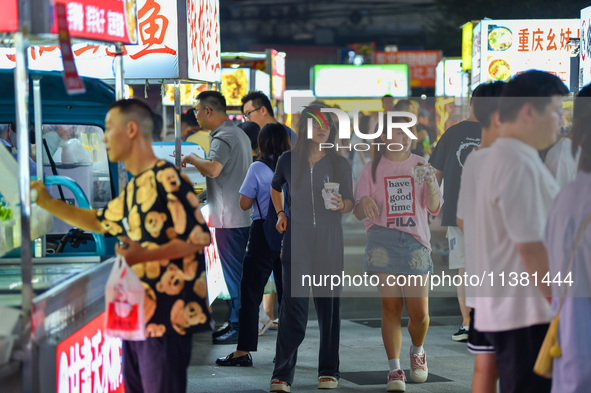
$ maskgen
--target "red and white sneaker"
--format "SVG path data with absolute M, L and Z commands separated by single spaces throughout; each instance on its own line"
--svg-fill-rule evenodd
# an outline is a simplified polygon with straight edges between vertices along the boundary
M 388 373 L 387 382 L 387 392 L 404 392 L 406 385 L 406 377 L 404 371 L 400 369 L 392 371 Z
M 413 382 L 418 383 L 422 383 L 426 381 L 428 376 L 428 370 L 426 358 L 426 352 L 424 351 L 420 354 L 413 354 L 411 345 L 410 355 L 411 371 L 411 378 Z

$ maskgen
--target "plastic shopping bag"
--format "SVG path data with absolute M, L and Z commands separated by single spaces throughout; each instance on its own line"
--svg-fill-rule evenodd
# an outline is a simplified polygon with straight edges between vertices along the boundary
M 105 331 L 109 336 L 131 341 L 138 341 L 145 340 L 144 301 L 145 291 L 144 287 L 136 274 L 127 264 L 122 256 L 117 256 L 107 282 L 105 290 L 106 314 L 107 314 Z

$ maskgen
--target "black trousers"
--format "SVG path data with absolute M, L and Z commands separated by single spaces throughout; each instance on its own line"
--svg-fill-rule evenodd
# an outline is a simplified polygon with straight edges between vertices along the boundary
M 187 369 L 190 363 L 192 348 L 192 335 L 181 336 L 173 332 L 161 337 L 149 337 L 144 341 L 123 341 L 123 380 L 126 393 L 185 393 L 187 388 Z
M 308 317 L 310 287 L 302 286 L 302 275 L 307 274 L 342 273 L 343 257 L 343 239 L 341 225 L 294 225 L 290 224 L 284 238 L 284 247 L 282 256 L 283 270 L 283 298 L 280 313 L 278 334 L 276 348 L 276 357 L 273 378 L 293 384 L 298 349 L 305 336 Z M 339 378 L 339 352 L 341 317 L 340 313 L 341 299 L 341 288 L 312 287 L 320 334 L 318 369 L 318 376 L 331 376 Z
M 241 307 L 239 313 L 239 335 L 237 349 L 243 351 L 257 351 L 258 335 L 259 307 L 262 300 L 265 286 L 272 271 L 274 272 L 278 265 L 280 270 L 281 268 L 280 253 L 270 249 L 265 238 L 263 226 L 263 220 L 255 220 L 251 225 L 247 250 L 243 263 L 243 270 L 241 288 Z M 279 274 L 275 273 L 275 280 L 279 302 L 281 302 L 282 293 L 281 272 L 279 269 Z

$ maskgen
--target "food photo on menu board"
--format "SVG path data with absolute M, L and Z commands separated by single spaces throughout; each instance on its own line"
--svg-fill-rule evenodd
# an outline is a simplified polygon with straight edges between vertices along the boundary
M 491 51 L 504 51 L 510 48 L 512 44 L 512 32 L 508 27 L 494 25 L 490 25 L 488 29 L 488 49 Z

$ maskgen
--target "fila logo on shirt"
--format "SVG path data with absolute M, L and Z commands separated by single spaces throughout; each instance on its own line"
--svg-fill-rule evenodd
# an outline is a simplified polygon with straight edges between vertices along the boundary
M 416 225 L 412 217 L 405 218 L 407 217 L 398 217 L 393 221 L 388 221 L 387 224 L 388 227 L 394 226 L 399 227 L 415 227 Z

